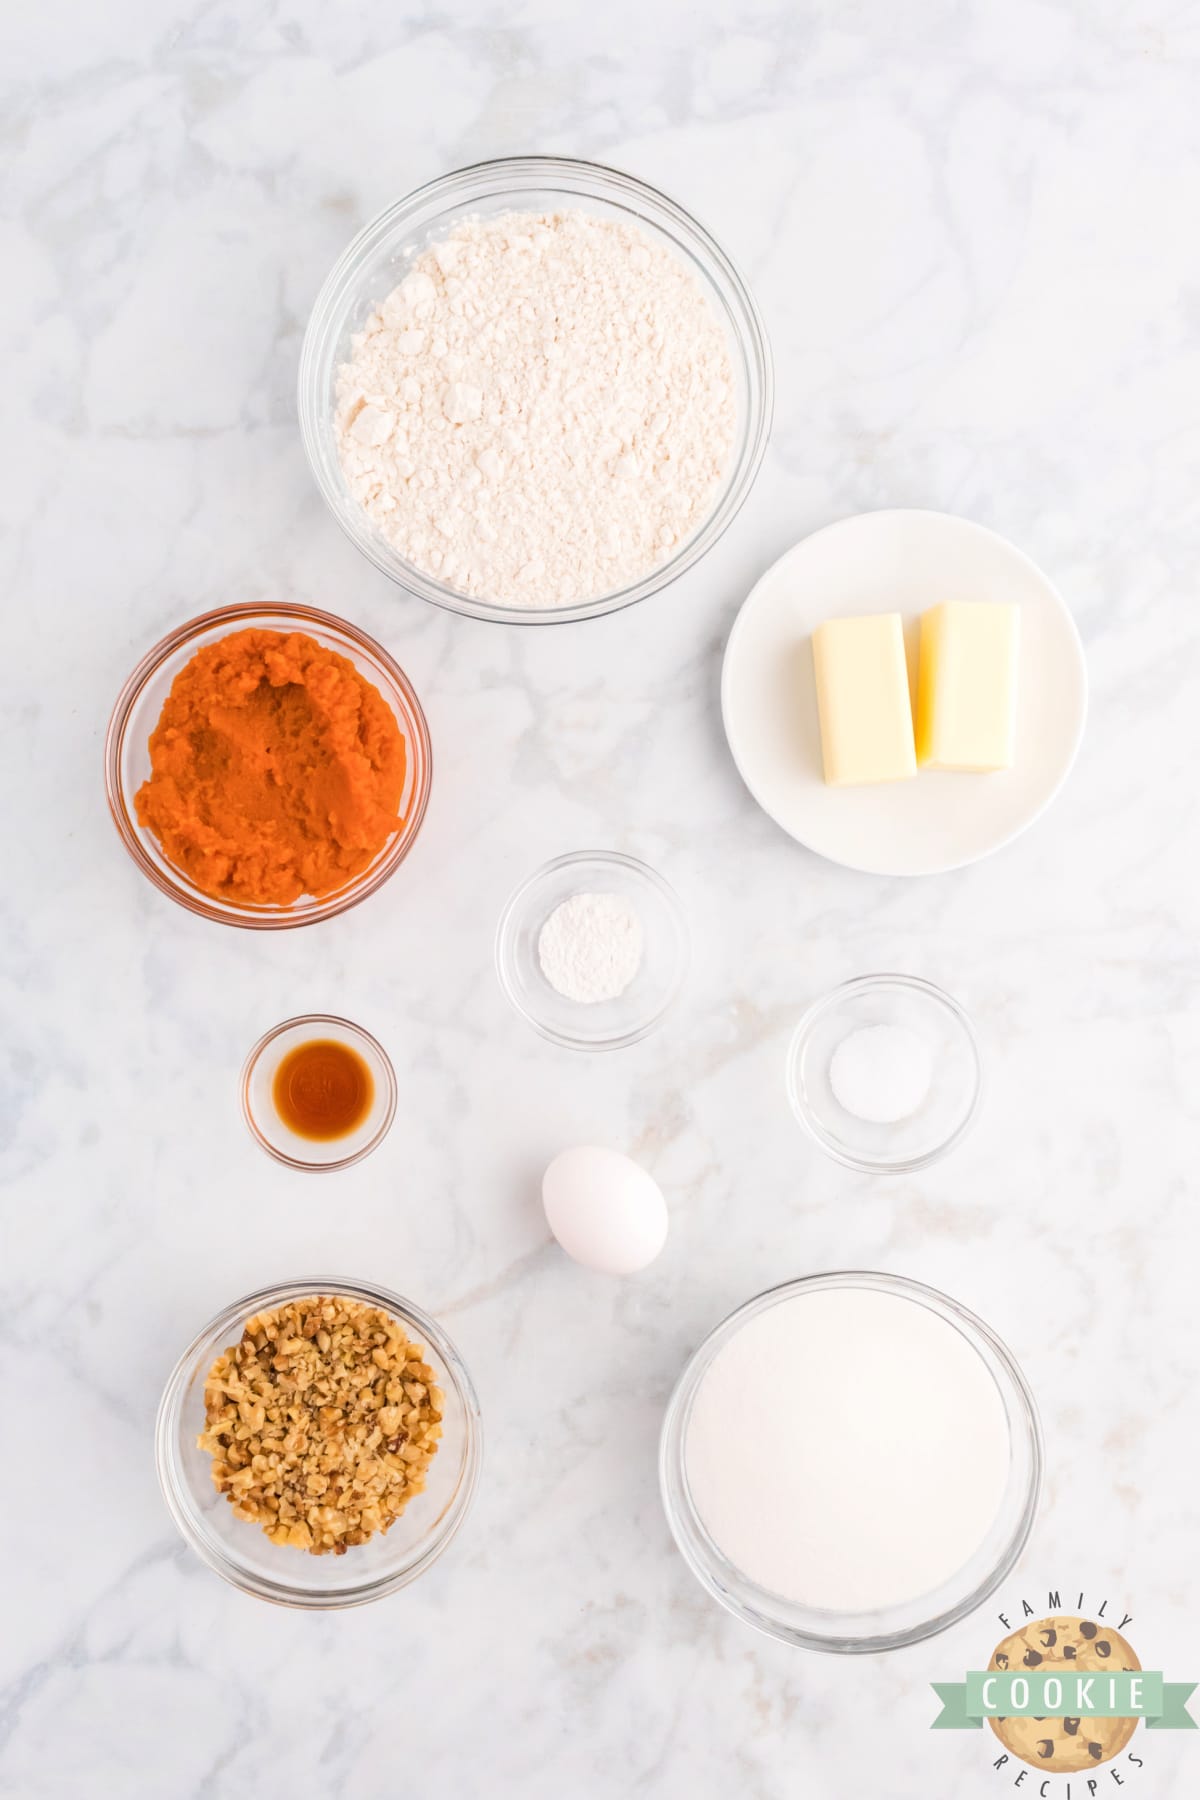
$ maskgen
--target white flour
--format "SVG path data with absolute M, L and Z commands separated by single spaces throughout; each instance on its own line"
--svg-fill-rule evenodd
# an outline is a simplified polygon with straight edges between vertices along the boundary
M 696 1507 L 714 1541 L 741 1571 L 772 1592 L 811 1606 L 862 1613 L 929 1594 L 961 1569 L 983 1542 L 996 1518 L 1008 1476 L 1010 1445 L 1003 1399 L 981 1356 L 951 1324 L 915 1301 L 873 1289 L 833 1288 L 795 1296 L 754 1317 L 718 1352 L 698 1388 L 685 1444 L 687 1475 Z
M 538 938 L 538 962 L 547 981 L 561 996 L 583 1004 L 594 1004 L 619 997 L 636 977 L 642 959 L 643 931 L 639 915 L 625 899 L 612 893 L 581 893 L 559 904 L 544 922 Z
M 353 339 L 351 359 L 338 371 L 335 422 L 342 465 L 351 492 L 392 545 L 417 567 L 464 592 L 513 606 L 544 607 L 588 599 L 627 585 L 667 558 L 704 521 L 730 457 L 736 417 L 725 331 L 692 272 L 637 225 L 579 211 L 467 219 L 422 255 Z

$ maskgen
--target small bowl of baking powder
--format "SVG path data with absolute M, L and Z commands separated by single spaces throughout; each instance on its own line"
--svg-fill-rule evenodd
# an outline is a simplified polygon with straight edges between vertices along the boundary
M 302 348 L 298 400 L 302 438 L 320 490 L 342 528 L 376 567 L 413 594 L 452 610 L 507 622 L 548 623 L 604 614 L 645 598 L 694 565 L 723 533 L 748 495 L 765 452 L 774 400 L 771 356 L 761 316 L 740 273 L 712 236 L 675 202 L 629 175 L 584 161 L 540 156 L 497 160 L 445 175 L 388 208 L 360 232 L 330 273 L 316 301 Z
M 564 1047 L 595 1052 L 620 1048 L 644 1038 L 661 1023 L 678 995 L 688 968 L 689 944 L 685 915 L 678 896 L 661 875 L 637 859 L 620 853 L 594 851 L 558 856 L 523 881 L 506 904 L 497 928 L 494 958 L 501 986 L 516 1011 L 541 1035 Z

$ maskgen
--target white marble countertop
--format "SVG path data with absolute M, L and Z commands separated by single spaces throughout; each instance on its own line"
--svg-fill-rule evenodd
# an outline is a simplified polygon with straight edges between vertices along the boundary
M 707 1601 L 672 1548 L 656 1495 L 655 1440 L 665 1398 L 690 1348 L 731 1305 L 781 1277 L 835 1266 L 888 1268 L 949 1289 L 1011 1342 L 1040 1398 L 1050 1462 L 1043 1513 L 1008 1594 L 1083 1589 L 1134 1614 L 1143 1660 L 1197 1678 L 1197 1373 L 1197 572 L 1200 567 L 1200 9 L 1153 0 L 901 0 L 894 7 L 768 0 L 580 6 L 476 0 L 421 16 L 359 0 L 252 6 L 70 2 L 6 11 L 3 319 L 9 420 L 5 521 L 3 1016 L 4 1631 L 0 1632 L 0 1795 L 28 1800 L 218 1800 L 447 1794 L 453 1800 L 984 1795 L 1009 1789 L 975 1734 L 931 1736 L 931 1679 L 954 1679 L 1001 1635 L 992 1606 L 932 1644 L 863 1663 L 804 1654 L 755 1636 Z M 562 630 L 511 630 L 443 615 L 395 592 L 346 543 L 318 500 L 297 439 L 292 388 L 306 311 L 331 260 L 375 209 L 426 177 L 484 156 L 533 148 L 599 157 L 666 187 L 725 240 L 763 304 L 777 357 L 777 429 L 757 490 L 713 556 L 675 587 L 631 612 Z M 962 874 L 905 884 L 857 876 L 809 857 L 754 808 L 726 754 L 716 700 L 722 641 L 748 584 L 790 542 L 829 519 L 887 504 L 963 512 L 1022 544 L 1063 588 L 1087 642 L 1093 713 L 1078 769 L 1053 811 L 1014 846 Z M 228 1588 L 177 1540 L 156 1488 L 150 1430 L 163 1378 L 186 1338 L 225 1302 L 276 1276 L 371 1273 L 441 1316 L 475 1372 L 488 1429 L 485 1476 L 472 1517 L 435 1571 L 389 1602 L 324 1618 L 271 1609 Z M 371 903 L 315 930 L 249 935 L 199 922 L 154 892 L 126 858 L 104 810 L 100 750 L 110 703 L 136 658 L 170 626 L 216 603 L 297 598 L 345 614 L 387 642 L 425 700 L 435 744 L 435 798 L 411 860 Z M 824 1160 L 795 1127 L 782 1093 L 783 1050 L 801 1007 L 832 982 L 883 966 L 926 974 L 960 996 L 979 1024 L 988 1070 L 985 1110 L 960 1152 L 916 1179 L 860 1179 Z M 657 1037 L 611 1058 L 580 1058 L 543 1044 L 508 1011 L 492 972 L 492 926 L 514 882 L 556 851 L 622 847 L 660 866 L 687 902 L 697 959 L 683 1005 Z M 306 1181 L 262 1157 L 238 1117 L 235 1077 L 248 1046 L 273 1021 L 312 1008 L 357 1017 L 387 1043 L 401 1075 L 400 1117 L 383 1149 L 345 1175 Z M 624 1147 L 658 1177 L 673 1215 L 667 1252 L 644 1278 L 590 1278 L 550 1244 L 537 1197 L 543 1163 L 579 1139 Z M 1198 1741 L 1157 1733 L 1126 1790 L 1165 1800 L 1200 1779 Z

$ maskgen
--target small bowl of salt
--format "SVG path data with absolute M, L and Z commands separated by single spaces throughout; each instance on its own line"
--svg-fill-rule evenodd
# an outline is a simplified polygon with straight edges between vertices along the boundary
M 660 874 L 635 858 L 615 852 L 592 851 L 563 855 L 550 861 L 523 882 L 508 901 L 497 927 L 495 957 L 499 982 L 515 1010 L 541 1035 L 564 1047 L 587 1051 L 613 1050 L 641 1040 L 659 1025 L 680 992 L 690 951 L 685 916 L 677 895 Z
M 909 975 L 883 974 L 858 977 L 837 987 L 810 1006 L 794 1032 L 787 1058 L 787 1090 L 795 1116 L 826 1153 L 844 1165 L 876 1174 L 912 1172 L 932 1164 L 959 1142 L 974 1118 L 981 1097 L 982 1069 L 978 1044 L 970 1020 L 960 1004 L 929 981 Z

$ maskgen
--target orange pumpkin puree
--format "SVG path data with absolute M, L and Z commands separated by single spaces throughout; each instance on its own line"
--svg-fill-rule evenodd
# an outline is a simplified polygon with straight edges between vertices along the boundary
M 134 797 L 138 819 L 157 839 L 166 858 L 207 894 L 246 905 L 288 905 L 304 895 L 320 896 L 340 888 L 372 862 L 399 824 L 406 763 L 405 742 L 394 714 L 375 687 L 346 659 L 304 634 L 248 628 L 200 648 L 177 675 L 149 743 L 152 773 Z

